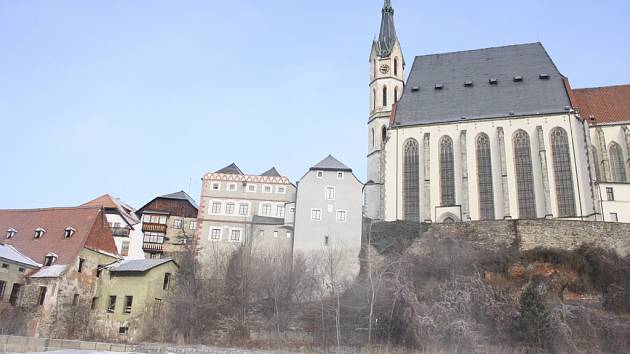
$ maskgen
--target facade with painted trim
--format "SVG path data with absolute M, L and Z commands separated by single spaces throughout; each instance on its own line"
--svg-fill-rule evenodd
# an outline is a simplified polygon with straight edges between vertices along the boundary
M 247 246 L 255 252 L 269 253 L 269 257 L 279 257 L 290 254 L 293 241 L 296 188 L 287 177 L 282 176 L 274 167 L 259 175 L 244 174 L 234 163 L 213 173 L 209 173 L 203 176 L 198 221 L 198 228 L 195 238 L 195 248 L 199 261 L 209 269 L 223 268 L 230 253 L 242 246 Z

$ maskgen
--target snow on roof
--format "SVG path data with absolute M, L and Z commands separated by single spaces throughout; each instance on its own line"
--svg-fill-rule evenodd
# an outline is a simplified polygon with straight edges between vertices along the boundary
M 51 278 L 58 277 L 64 274 L 68 267 L 68 265 L 54 265 L 52 266 L 44 267 L 42 268 L 38 271 L 30 276 L 32 278 Z
M 41 265 L 37 263 L 30 258 L 19 252 L 14 246 L 8 245 L 0 244 L 0 258 L 17 263 L 35 268 L 41 267 Z

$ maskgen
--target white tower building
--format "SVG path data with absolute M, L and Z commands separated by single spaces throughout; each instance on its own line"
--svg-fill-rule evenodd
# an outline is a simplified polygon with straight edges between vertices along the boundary
M 394 24 L 394 11 L 390 0 L 385 0 L 382 12 L 382 18 L 379 36 L 374 40 L 370 56 L 370 100 L 368 128 L 367 183 L 365 189 L 365 216 L 374 219 L 384 219 L 384 175 L 385 157 L 383 151 L 390 119 L 393 108 L 402 95 L 404 86 L 404 60 L 400 44 L 397 37 Z

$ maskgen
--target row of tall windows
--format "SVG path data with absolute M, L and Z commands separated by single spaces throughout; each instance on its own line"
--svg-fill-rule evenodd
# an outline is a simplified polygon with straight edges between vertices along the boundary
M 383 105 L 382 103 L 383 108 L 388 106 L 388 89 L 385 85 L 382 89 L 382 99 Z M 372 110 L 376 110 L 376 102 L 377 94 L 376 89 L 373 89 L 372 98 L 373 96 L 372 105 Z M 394 103 L 397 103 L 399 98 L 398 87 L 394 87 Z
M 550 135 L 554 176 L 559 217 L 568 217 L 576 215 L 575 199 L 571 165 L 570 150 L 567 133 L 564 129 L 557 127 L 552 130 Z M 514 169 L 516 178 L 519 217 L 524 219 L 537 217 L 530 135 L 519 129 L 513 136 Z M 475 148 L 477 167 L 480 219 L 487 220 L 495 218 L 491 144 L 488 134 L 481 133 L 476 137 Z M 414 139 L 409 139 L 403 146 L 403 215 L 406 220 L 419 220 L 419 151 L 418 142 Z M 449 136 L 444 136 L 440 139 L 439 148 L 440 206 L 452 206 L 456 205 L 455 188 L 455 171 L 453 141 Z

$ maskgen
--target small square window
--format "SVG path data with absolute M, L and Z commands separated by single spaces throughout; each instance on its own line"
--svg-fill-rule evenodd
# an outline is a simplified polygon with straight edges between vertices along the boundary
M 321 221 L 321 213 L 322 213 L 321 209 L 311 209 L 311 220 L 317 221 Z
M 221 202 L 212 202 L 211 213 L 215 214 L 219 214 L 221 211 Z
M 277 238 L 278 236 L 278 231 L 274 231 L 273 234 L 274 238 Z
M 249 214 L 249 205 L 245 203 L 241 203 L 240 205 L 239 203 L 239 215 L 244 216 L 250 215 Z
M 181 229 L 182 227 L 182 220 L 180 219 L 175 219 L 173 223 L 173 227 L 176 229 Z
M 220 241 L 221 239 L 222 233 L 222 229 L 220 228 L 212 228 L 210 234 L 210 240 L 213 241 Z
M 337 172 L 337 179 L 344 179 L 344 172 Z
M 119 334 L 124 335 L 128 333 L 129 328 L 127 327 L 119 327 Z
M 263 192 L 266 193 L 272 193 L 273 189 L 272 186 L 268 185 L 264 185 L 263 188 Z
M 247 191 L 250 192 L 256 192 L 257 188 L 255 184 L 249 184 L 247 187 Z
M 292 237 L 292 233 L 291 232 L 287 232 L 286 236 L 287 238 L 291 238 Z
M 334 200 L 335 198 L 335 187 L 325 187 L 325 199 L 328 200 Z
M 317 171 L 317 175 L 316 173 L 317 178 L 323 178 L 324 173 L 322 172 L 324 171 Z
M 336 213 L 336 221 L 339 222 L 345 222 L 347 217 L 347 212 L 343 210 L 338 210 Z
M 277 189 L 277 193 L 282 194 L 284 194 L 286 191 L 286 187 L 282 186 L 278 186 Z
M 261 211 L 261 215 L 264 216 L 271 216 L 271 210 L 272 206 L 269 204 L 262 204 Z
M 230 215 L 234 214 L 235 204 L 233 203 L 226 203 L 226 208 L 225 213 L 229 215 Z
M 195 230 L 197 226 L 197 221 L 195 220 L 191 220 L 189 226 L 190 230 Z
M 241 230 L 239 229 L 232 229 L 230 235 L 230 241 L 233 242 L 241 242 Z
M 231 183 L 229 184 L 228 185 L 228 191 L 236 191 L 237 189 L 237 184 L 235 183 Z
M 212 185 L 212 190 L 220 190 L 220 183 L 218 182 L 213 182 Z

